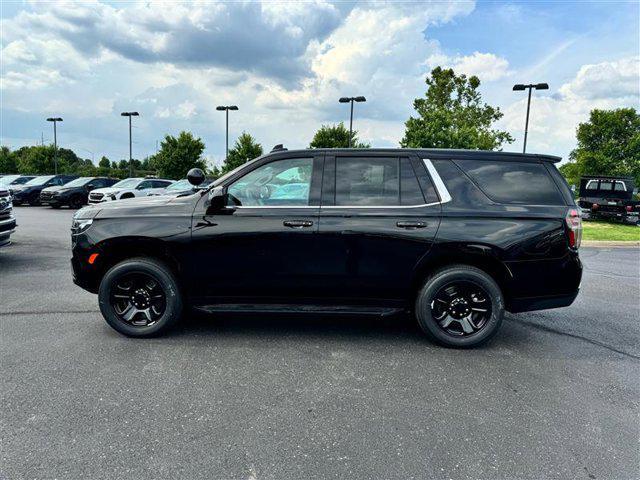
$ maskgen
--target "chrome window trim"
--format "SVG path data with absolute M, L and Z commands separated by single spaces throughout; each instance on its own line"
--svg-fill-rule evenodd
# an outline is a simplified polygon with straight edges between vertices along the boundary
M 453 200 L 449 192 L 430 159 L 422 159 L 433 181 L 436 190 L 438 194 L 440 199 L 439 203 L 443 204 Z
M 441 201 L 415 205 L 378 205 L 372 206 L 366 205 L 337 205 L 315 206 L 236 206 L 231 208 L 242 209 L 281 209 L 285 208 L 290 209 L 354 209 L 411 209 L 420 208 L 444 204 L 452 200 L 452 198 L 437 171 L 429 159 L 422 159 L 433 181 L 436 190 Z

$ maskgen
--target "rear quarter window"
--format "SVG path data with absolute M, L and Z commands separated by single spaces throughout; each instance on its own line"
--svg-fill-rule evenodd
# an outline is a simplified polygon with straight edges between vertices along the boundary
M 564 205 L 564 200 L 558 188 L 543 165 L 539 163 L 472 160 L 455 160 L 455 162 L 488 197 L 495 202 L 503 204 L 548 205 Z

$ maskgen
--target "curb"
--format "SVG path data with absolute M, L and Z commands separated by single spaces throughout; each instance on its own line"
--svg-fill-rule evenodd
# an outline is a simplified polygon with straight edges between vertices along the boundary
M 604 241 L 586 240 L 581 241 L 581 247 L 636 247 L 634 248 L 640 247 L 640 241 Z

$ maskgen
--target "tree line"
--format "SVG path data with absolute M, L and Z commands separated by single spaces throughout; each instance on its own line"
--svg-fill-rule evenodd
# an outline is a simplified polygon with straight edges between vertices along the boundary
M 513 143 L 514 139 L 508 132 L 495 129 L 494 124 L 504 116 L 500 109 L 483 102 L 479 89 L 481 80 L 476 76 L 457 75 L 453 70 L 435 67 L 425 81 L 427 88 L 424 96 L 413 101 L 415 113 L 405 123 L 405 132 L 399 146 L 406 148 L 438 148 L 500 150 L 507 144 Z M 570 183 L 577 186 L 581 175 L 601 175 L 632 176 L 640 186 L 640 116 L 633 107 L 611 110 L 593 110 L 588 121 L 577 126 L 577 147 L 571 152 L 568 163 L 561 166 L 560 170 Z M 140 160 L 132 160 L 134 175 L 155 174 L 161 177 L 174 179 L 183 178 L 190 168 L 199 167 L 215 178 L 264 153 L 262 146 L 250 133 L 243 132 L 229 151 L 228 157 L 222 165 L 208 168 L 203 157 L 205 142 L 185 130 L 176 136 L 166 135 L 157 153 Z M 49 174 L 54 172 L 54 146 L 26 146 L 13 151 L 6 147 L 0 147 L 0 173 Z M 71 149 L 59 148 L 57 152 L 58 172 L 90 176 L 97 175 L 124 178 L 129 175 L 129 160 L 112 161 L 103 156 L 95 166 L 91 160 L 79 158 Z M 309 143 L 309 148 L 347 148 L 350 144 L 358 149 L 371 146 L 359 140 L 357 131 L 350 132 L 342 123 L 322 125 Z

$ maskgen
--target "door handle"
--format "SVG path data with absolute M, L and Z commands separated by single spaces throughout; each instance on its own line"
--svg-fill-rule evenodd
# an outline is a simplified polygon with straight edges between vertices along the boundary
M 398 221 L 396 224 L 397 227 L 407 229 L 418 229 L 427 227 L 429 225 L 425 222 L 407 221 Z
M 307 220 L 285 220 L 283 223 L 284 226 L 292 228 L 303 228 L 310 227 L 313 225 L 313 221 Z

